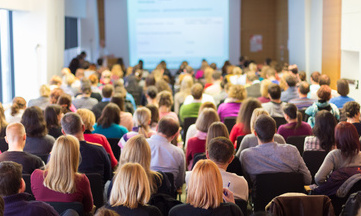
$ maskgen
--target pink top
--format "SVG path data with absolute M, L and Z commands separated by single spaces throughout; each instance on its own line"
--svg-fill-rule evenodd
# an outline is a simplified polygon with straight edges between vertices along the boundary
M 34 195 L 35 199 L 39 201 L 50 202 L 82 202 L 85 212 L 90 212 L 93 207 L 93 199 L 89 181 L 85 174 L 78 174 L 76 177 L 76 191 L 70 194 L 58 192 L 50 189 L 44 186 L 43 181 L 44 183 L 44 171 L 37 169 L 31 174 L 31 188 Z
M 118 163 L 118 162 L 114 155 L 110 145 L 107 139 L 104 135 L 100 134 L 97 134 L 85 133 L 84 136 L 85 141 L 93 143 L 96 143 L 102 145 L 107 153 L 110 155 L 111 165 L 113 169 Z

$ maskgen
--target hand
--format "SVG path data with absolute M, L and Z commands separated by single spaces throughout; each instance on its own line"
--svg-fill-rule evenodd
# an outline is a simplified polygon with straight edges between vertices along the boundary
M 235 203 L 234 196 L 233 197 L 233 192 L 232 192 L 228 189 L 227 188 L 223 188 L 223 199 L 227 202 Z

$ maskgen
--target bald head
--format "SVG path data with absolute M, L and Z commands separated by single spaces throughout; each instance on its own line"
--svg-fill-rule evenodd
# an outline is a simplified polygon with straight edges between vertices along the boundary
M 9 146 L 9 150 L 13 150 L 13 148 L 21 148 L 21 151 L 24 147 L 26 138 L 26 133 L 23 124 L 19 123 L 11 123 L 13 124 L 9 124 L 6 129 L 6 140 Z

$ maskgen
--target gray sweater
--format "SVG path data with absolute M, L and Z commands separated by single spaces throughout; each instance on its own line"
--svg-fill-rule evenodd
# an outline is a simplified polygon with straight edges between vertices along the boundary
M 248 148 L 254 147 L 258 145 L 258 141 L 256 136 L 253 134 L 247 134 L 242 140 L 241 145 L 240 143 L 240 147 L 238 150 L 236 154 L 237 157 L 240 157 L 242 151 Z M 286 144 L 286 142 L 282 136 L 278 134 L 275 134 L 274 137 L 274 141 L 277 143 L 282 144 Z

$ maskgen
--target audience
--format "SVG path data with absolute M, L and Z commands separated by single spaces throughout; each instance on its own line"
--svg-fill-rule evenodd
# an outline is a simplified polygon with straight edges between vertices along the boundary
M 179 111 L 181 104 L 183 104 L 186 97 L 191 94 L 191 89 L 193 85 L 193 80 L 191 76 L 187 76 L 183 78 L 183 79 L 180 86 L 180 91 L 175 94 L 174 97 L 174 111 L 177 115 L 179 112 Z
M 112 97 L 114 92 L 114 88 L 113 85 L 110 84 L 106 84 L 102 89 L 102 101 L 93 106 L 92 111 L 95 115 L 97 120 L 98 119 L 99 119 L 101 115 L 103 110 L 108 103 L 110 102 L 111 98 Z
M 322 74 L 321 76 L 320 74 L 319 80 L 319 84 L 320 86 L 325 85 L 329 86 L 330 87 L 331 82 L 330 77 L 326 74 Z M 331 90 L 331 98 L 338 97 L 339 95 L 336 90 L 332 89 Z
M 15 97 L 12 102 L 11 109 L 10 108 L 10 113 L 7 113 L 6 117 L 6 121 L 10 124 L 11 123 L 15 123 L 15 122 L 19 123 L 21 120 L 23 114 L 26 108 L 26 102 L 24 98 L 20 97 Z
M 6 135 L 5 139 L 8 144 L 9 149 L 1 154 L 0 155 L 0 162 L 7 161 L 12 161 L 22 165 L 23 169 L 22 170 L 23 174 L 30 174 L 36 169 L 40 168 L 44 166 L 44 162 L 39 157 L 23 151 L 25 145 L 26 139 L 26 135 L 24 126 L 20 123 L 12 123 L 7 126 L 6 131 Z
M 76 108 L 76 109 L 85 108 L 91 110 L 98 102 L 98 100 L 94 98 L 91 97 L 92 90 L 91 87 L 90 81 L 83 81 L 81 85 L 81 91 L 82 95 L 73 100 L 73 103 Z
M 270 102 L 264 103 L 263 102 L 262 107 L 269 113 L 271 117 L 283 117 L 284 115 L 283 111 L 283 107 L 286 103 L 281 101 L 280 96 L 281 98 L 281 89 L 279 85 L 272 83 L 271 83 L 268 88 L 268 93 L 271 100 L 270 101 Z
M 350 101 L 354 101 L 355 100 L 347 96 L 349 92 L 349 86 L 348 81 L 344 79 L 341 79 L 337 81 L 337 91 L 340 96 L 334 97 L 330 99 L 330 103 L 332 103 L 336 105 L 338 109 L 342 108 L 345 103 Z
M 247 81 L 246 88 L 247 93 L 247 97 L 257 98 L 261 97 L 260 86 L 260 82 L 258 77 L 255 72 L 249 71 L 251 72 L 248 72 L 246 77 Z
M 40 97 L 38 98 L 29 100 L 28 105 L 28 107 L 35 106 L 37 106 L 43 110 L 48 106 L 50 102 L 49 99 L 50 94 L 50 90 L 49 86 L 44 84 L 45 85 L 41 85 L 40 90 Z
M 3 197 L 5 206 L 4 215 L 7 216 L 14 216 L 25 215 L 23 216 L 37 215 L 58 216 L 59 214 L 49 204 L 39 201 L 29 201 L 31 195 L 27 193 L 24 193 L 26 186 L 24 181 L 22 178 L 22 166 L 14 162 L 9 161 L 0 162 L 0 196 Z
M 298 109 L 305 109 L 312 105 L 315 101 L 314 99 L 309 99 L 307 96 L 307 95 L 310 91 L 310 86 L 307 82 L 303 81 L 299 83 L 298 88 L 298 92 L 299 98 L 297 98 L 289 100 L 289 103 L 291 103 L 295 104 Z
M 72 100 L 70 95 L 68 94 L 62 94 L 58 99 L 58 100 L 57 104 L 61 106 L 61 110 L 63 114 L 65 114 L 69 112 L 72 112 L 71 108 L 72 104 Z M 76 111 L 76 107 L 75 110 L 73 109 L 75 111 Z
M 268 88 L 271 83 L 273 83 L 273 82 L 267 79 L 265 79 L 261 81 L 261 85 L 260 89 L 261 93 L 261 97 L 258 98 L 258 99 L 261 103 L 265 103 L 270 102 L 269 94 L 268 92 Z
M 221 90 L 221 88 L 222 74 L 220 71 L 214 71 L 212 75 L 212 85 L 205 89 L 204 92 L 205 94 L 213 96 L 218 95 Z
M 359 136 L 361 136 L 361 132 L 360 111 L 360 104 L 354 101 L 349 101 L 351 102 L 346 102 L 343 107 L 343 109 L 345 113 L 347 118 L 347 122 L 351 123 L 354 125 L 358 132 Z
M 62 135 L 63 135 L 61 130 L 60 121 L 63 116 L 63 114 L 61 111 L 61 106 L 57 105 L 48 105 L 45 109 L 44 113 L 46 124 L 48 130 L 48 134 L 55 138 L 55 139 Z
M 296 78 L 294 75 L 290 74 L 285 77 L 285 79 L 288 89 L 284 91 L 281 94 L 281 101 L 285 102 L 289 102 L 290 100 L 299 98 L 297 86 L 296 87 L 297 82 Z
M 242 103 L 246 98 L 247 97 L 247 93 L 245 89 L 242 85 L 231 85 L 228 92 L 228 96 L 225 100 L 224 103 L 220 104 L 217 111 L 221 121 L 224 122 L 225 117 L 237 117 Z
M 42 111 L 39 107 L 34 106 L 26 109 L 23 115 L 22 114 L 21 122 L 24 126 L 26 131 L 26 143 L 23 151 L 33 154 L 40 155 L 49 154 L 55 141 L 53 137 L 49 135 L 46 127 L 46 123 Z
M 311 84 L 310 87 L 310 91 L 307 96 L 308 98 L 316 100 L 318 99 L 317 96 L 317 92 L 320 87 L 319 83 L 319 79 L 321 75 L 320 72 L 316 71 L 312 73 L 310 77 Z
M 191 87 L 191 94 L 193 97 L 193 101 L 189 104 L 183 104 L 180 108 L 179 115 L 181 122 L 184 122 L 184 119 L 190 117 L 198 117 L 198 110 L 202 103 L 203 86 L 201 84 L 197 83 Z
M 1 102 L 0 103 L 0 138 L 1 138 L 5 137 L 6 129 L 6 128 L 8 124 L 5 118 L 5 111 L 3 106 Z
M 145 104 L 152 104 L 157 105 L 157 101 L 156 97 L 158 93 L 158 91 L 156 87 L 154 86 L 150 86 L 148 87 L 147 88 L 145 94 L 146 100 L 147 98 L 147 103 Z
M 159 111 L 157 106 L 155 105 L 149 104 L 145 107 L 148 108 L 151 112 L 151 120 L 149 124 L 152 131 L 156 131 L 157 126 L 159 121 Z
M 119 106 L 120 112 L 120 116 L 121 120 L 120 125 L 121 125 L 127 128 L 128 131 L 131 131 L 133 127 L 133 118 L 132 114 L 134 111 L 132 107 L 132 113 L 126 111 L 125 106 L 125 100 L 124 95 L 119 93 L 115 93 L 111 99 L 110 102 L 114 103 Z M 130 103 L 129 105 L 131 105 Z
M 169 116 L 173 118 L 178 121 L 178 117 L 176 113 L 170 111 L 173 104 L 173 99 L 172 94 L 168 91 L 161 91 L 157 96 L 158 101 L 159 113 L 159 118 L 161 119 L 165 116 Z

